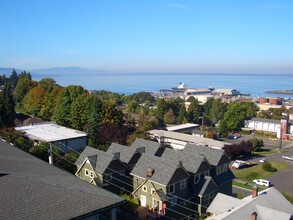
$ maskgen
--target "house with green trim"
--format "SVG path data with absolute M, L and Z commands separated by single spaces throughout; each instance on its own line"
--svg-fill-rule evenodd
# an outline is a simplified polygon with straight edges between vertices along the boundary
M 125 170 L 124 174 L 120 176 L 120 181 L 116 182 L 116 189 L 121 188 L 133 196 L 139 199 L 140 205 L 147 208 L 158 216 L 163 215 L 175 219 L 179 219 L 191 217 L 195 218 L 205 213 L 207 208 L 219 192 L 228 195 L 232 195 L 232 181 L 235 177 L 229 168 L 229 159 L 223 150 L 213 148 L 201 145 L 189 144 L 181 151 L 164 147 L 159 143 L 137 138 L 130 147 L 113 143 L 109 148 L 107 152 L 101 152 L 88 146 L 77 161 L 78 169 L 77 175 L 81 178 L 97 185 L 103 185 L 101 180 L 108 166 L 112 172 L 121 174 L 120 170 Z M 90 170 L 95 170 L 94 178 L 85 177 L 86 169 Z M 111 191 L 119 194 L 121 191 L 117 190 L 115 191 L 109 186 Z M 102 166 L 105 170 L 101 169 Z
M 77 168 L 75 175 L 84 180 L 90 183 L 108 190 L 114 193 L 119 194 L 123 193 L 127 190 L 126 188 L 127 176 L 125 175 L 127 168 L 121 161 L 119 152 L 114 154 L 95 149 L 87 146 L 84 150 L 80 155 L 75 164 Z
M 146 207 L 151 211 L 155 212 L 157 216 L 162 215 L 177 219 L 181 219 L 185 215 L 187 216 L 192 210 L 184 206 L 176 205 L 182 202 L 181 197 L 185 199 L 189 197 L 189 191 L 188 180 L 190 176 L 181 163 L 147 154 L 143 154 L 133 169 L 130 174 L 133 176 L 133 189 L 132 195 L 139 198 L 141 206 Z

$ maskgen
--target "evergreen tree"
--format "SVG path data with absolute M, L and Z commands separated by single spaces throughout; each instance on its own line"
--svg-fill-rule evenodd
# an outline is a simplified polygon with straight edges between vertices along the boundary
M 163 120 L 165 112 L 167 111 L 167 105 L 164 99 L 160 98 L 159 98 L 156 103 L 156 107 L 157 107 L 155 111 L 155 115 L 160 119 Z
M 18 75 L 16 71 L 14 70 L 16 69 L 13 69 L 12 74 L 10 76 L 10 80 L 12 88 L 15 88 L 18 82 Z
M 0 92 L 0 127 L 9 127 L 14 126 L 15 113 L 15 109 L 14 102 L 12 95 L 12 89 L 9 82 L 6 82 L 5 84 L 2 92 Z
M 100 142 L 99 137 L 100 137 L 101 121 L 101 117 L 100 113 L 96 112 L 92 112 L 92 114 L 91 114 L 87 124 L 85 130 L 87 133 L 89 138 L 88 145 L 88 146 L 92 147 L 97 148 Z
M 179 115 L 177 118 L 177 123 L 179 124 L 183 123 L 184 119 L 186 121 L 188 117 L 188 114 L 186 110 L 185 104 L 183 103 L 180 108 Z
M 14 100 L 16 105 L 16 109 L 19 111 L 23 110 L 22 109 L 22 101 L 27 92 L 29 91 L 32 86 L 31 79 L 31 74 L 24 71 L 19 75 L 19 79 L 15 87 L 14 94 Z
M 195 123 L 199 121 L 200 111 L 200 107 L 199 103 L 197 99 L 193 99 L 190 104 L 188 111 L 189 115 L 189 121 Z

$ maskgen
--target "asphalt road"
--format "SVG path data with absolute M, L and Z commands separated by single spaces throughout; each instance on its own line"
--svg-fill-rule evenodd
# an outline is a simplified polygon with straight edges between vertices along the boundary
M 293 194 L 293 161 L 290 161 L 282 159 L 283 154 L 284 155 L 293 157 L 293 141 L 283 140 L 282 143 L 282 149 L 288 149 L 288 151 L 286 152 L 280 152 L 269 155 L 265 157 L 266 160 L 270 162 L 275 161 L 288 163 L 289 164 L 289 168 L 285 170 L 276 172 L 276 173 L 268 177 L 267 179 L 271 181 L 275 188 L 279 190 L 281 192 L 286 192 L 290 194 Z M 278 141 L 274 141 L 265 139 L 263 139 L 264 143 L 264 149 L 278 149 L 279 145 Z M 226 142 L 235 143 L 239 143 L 243 140 L 246 140 L 253 139 L 253 135 L 246 135 L 248 136 L 243 136 L 238 139 L 231 139 L 225 140 Z M 233 188 L 233 193 L 240 193 L 245 196 L 249 195 L 251 191 L 241 189 L 234 187 Z M 255 162 L 259 162 L 260 157 L 251 157 L 244 160 L 254 161 Z M 255 137 L 259 139 L 261 138 L 257 137 Z

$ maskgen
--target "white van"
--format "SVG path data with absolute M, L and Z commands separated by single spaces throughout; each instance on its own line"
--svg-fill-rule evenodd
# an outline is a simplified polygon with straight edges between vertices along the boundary
M 265 187 L 270 187 L 271 185 L 270 181 L 262 179 L 257 179 L 253 180 L 254 183 L 258 185 L 267 186 Z

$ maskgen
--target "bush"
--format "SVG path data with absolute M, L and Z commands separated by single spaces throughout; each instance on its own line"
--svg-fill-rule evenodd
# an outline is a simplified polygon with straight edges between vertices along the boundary
M 268 172 L 275 172 L 278 170 L 276 168 L 272 167 L 271 163 L 267 162 L 266 162 L 262 164 L 263 171 L 264 170 Z

